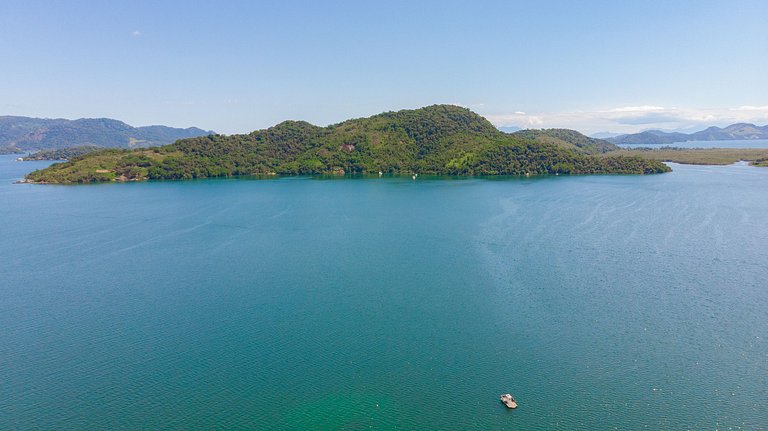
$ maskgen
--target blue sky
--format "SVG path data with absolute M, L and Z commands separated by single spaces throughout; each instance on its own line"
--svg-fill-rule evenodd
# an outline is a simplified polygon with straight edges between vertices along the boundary
M 110 116 L 135 125 L 162 124 L 184 127 L 192 125 L 225 133 L 239 133 L 267 127 L 286 119 L 302 119 L 321 125 L 387 111 L 443 103 L 462 104 L 497 124 L 525 127 L 570 127 L 586 132 L 629 132 L 651 128 L 676 129 L 744 121 L 768 124 L 768 0 L 690 1 L 348 1 L 27 1 L 3 0 L 0 11 L 0 115 L 73 118 Z

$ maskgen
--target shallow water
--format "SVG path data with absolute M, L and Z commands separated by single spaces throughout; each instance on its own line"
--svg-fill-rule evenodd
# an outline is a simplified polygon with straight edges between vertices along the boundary
M 419 178 L 220 180 L 72 186 L 11 185 L 11 181 L 46 162 L 13 162 L 9 155 L 0 158 L 0 429 L 90 429 L 95 428 L 174 429 L 247 428 L 258 429 L 715 429 L 759 429 L 768 423 L 768 273 L 768 170 L 744 165 L 717 167 L 673 165 L 674 173 L 650 176 L 592 176 L 525 179 L 441 179 Z M 521 407 L 508 412 L 497 399 L 504 391 L 515 394 Z

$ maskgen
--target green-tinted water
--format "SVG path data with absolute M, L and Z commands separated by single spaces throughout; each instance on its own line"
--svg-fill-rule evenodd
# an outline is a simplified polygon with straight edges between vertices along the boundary
M 423 179 L 419 178 L 223 180 L 82 186 L 13 185 L 9 182 L 41 164 L 19 163 L 4 155 L 0 161 L 0 428 L 7 429 L 210 429 L 639 429 L 759 429 L 768 423 L 768 273 L 768 170 L 744 166 L 710 167 L 674 166 L 675 173 L 653 176 L 557 177 L 541 179 Z M 497 399 L 502 392 L 515 393 L 520 409 L 508 412 Z

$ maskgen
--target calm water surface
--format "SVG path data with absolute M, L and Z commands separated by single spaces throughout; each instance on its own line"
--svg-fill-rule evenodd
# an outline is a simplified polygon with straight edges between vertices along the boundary
M 11 181 L 46 163 L 13 162 L 13 156 L 1 156 L 0 169 L 0 428 L 5 429 L 414 429 L 763 429 L 768 421 L 768 170 L 742 165 L 711 167 L 673 165 L 674 173 L 652 176 L 593 176 L 532 179 L 323 179 L 221 180 L 77 186 L 11 185 Z M 502 392 L 514 392 L 521 407 L 509 412 L 497 400 Z

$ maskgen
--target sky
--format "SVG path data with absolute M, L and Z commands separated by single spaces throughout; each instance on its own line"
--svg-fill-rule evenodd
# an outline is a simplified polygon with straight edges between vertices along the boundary
M 0 114 L 53 118 L 110 117 L 136 126 L 158 124 L 180 127 L 195 126 L 223 133 L 245 133 L 291 119 L 326 125 L 382 112 L 445 103 L 463 105 L 498 125 L 528 128 L 568 127 L 590 134 L 601 132 L 627 133 L 650 129 L 695 130 L 742 121 L 768 125 L 768 0 L 564 1 L 362 1 L 77 1 L 3 0 L 0 4 Z

